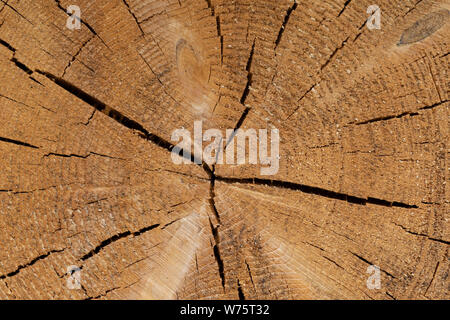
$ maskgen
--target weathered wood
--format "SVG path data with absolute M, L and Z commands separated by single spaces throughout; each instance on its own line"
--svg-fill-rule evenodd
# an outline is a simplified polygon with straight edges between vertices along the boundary
M 381 28 L 371 30 L 366 26 L 370 1 L 242 0 L 59 0 L 0 0 L 0 104 L 3 119 L 0 135 L 0 299 L 140 299 L 237 299 L 449 299 L 449 277 L 448 116 L 449 2 L 445 0 L 376 1 L 381 10 Z M 173 131 L 182 127 L 192 131 L 195 121 L 203 121 L 203 129 L 278 129 L 281 136 L 279 170 L 272 176 L 261 175 L 261 164 L 175 164 L 171 158 Z M 66 28 L 68 5 L 77 5 L 81 10 L 81 30 Z M 381 288 L 368 289 L 368 266 L 377 265 L 381 272 Z M 70 289 L 70 266 L 81 268 L 81 289 Z

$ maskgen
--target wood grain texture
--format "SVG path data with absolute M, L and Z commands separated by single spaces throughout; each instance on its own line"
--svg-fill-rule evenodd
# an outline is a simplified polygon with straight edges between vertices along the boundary
M 0 0 L 0 213 L 0 299 L 449 299 L 449 205 L 448 172 L 449 44 L 449 0 L 379 0 L 382 28 L 374 31 L 366 27 L 368 1 L 307 0 Z M 274 176 L 261 176 L 261 165 L 197 164 L 174 165 L 171 156 L 173 131 L 182 128 L 193 131 L 194 121 L 202 120 L 204 129 L 280 129 L 280 168 Z M 68 5 L 81 7 L 81 30 L 66 29 Z M 368 265 L 380 266 L 382 287 L 373 291 L 366 286 Z M 81 289 L 68 289 L 69 265 L 81 268 Z

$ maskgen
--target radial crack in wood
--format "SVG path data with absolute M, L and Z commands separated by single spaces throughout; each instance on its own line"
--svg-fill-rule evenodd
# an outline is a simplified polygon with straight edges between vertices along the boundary
M 449 299 L 449 272 L 448 113 L 449 104 L 448 71 L 449 2 L 445 0 L 378 0 L 371 17 L 368 1 L 246 0 L 57 0 L 0 0 L 0 103 L 3 122 L 0 131 L 0 299 Z M 265 150 L 261 139 L 250 149 L 251 138 L 239 144 L 240 135 L 265 132 L 269 141 Z M 214 156 L 207 158 L 211 137 L 221 137 Z M 176 155 L 182 134 L 192 148 Z M 373 269 L 379 273 L 379 287 L 369 284 Z M 73 4 L 80 9 L 79 17 L 66 10 Z M 80 23 L 80 29 L 68 28 L 71 18 Z M 378 13 L 381 18 L 379 28 L 372 28 Z M 245 161 L 232 161 L 240 154 Z M 272 143 L 279 133 L 279 144 Z

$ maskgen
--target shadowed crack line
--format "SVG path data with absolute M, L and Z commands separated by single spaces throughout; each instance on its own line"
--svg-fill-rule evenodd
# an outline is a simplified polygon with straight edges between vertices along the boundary
M 253 288 L 255 291 L 256 294 L 256 289 L 253 278 L 250 267 L 247 261 L 245 259 L 244 261 L 246 265 L 250 280 L 252 284 Z
M 391 299 L 396 300 L 397 300 L 393 295 L 386 291 L 386 293 L 385 291 L 386 295 L 390 297 Z
M 343 41 L 340 46 L 335 49 L 325 63 L 322 65 L 320 69 L 321 71 L 328 66 L 328 65 L 333 59 L 336 56 L 337 52 L 343 48 L 349 39 L 351 37 L 349 36 L 344 40 Z
M 373 265 L 374 265 L 374 264 L 361 256 L 357 254 L 350 251 L 349 251 L 350 253 L 360 260 L 366 263 L 366 264 Z M 384 272 L 385 274 L 394 279 L 397 278 L 388 272 L 378 267 L 380 271 Z
M 427 110 L 432 109 L 448 102 L 450 101 L 448 99 L 446 100 L 441 101 L 429 106 L 425 106 L 418 109 L 420 110 Z
M 215 243 L 213 246 L 213 251 L 218 267 L 219 274 L 220 276 L 223 289 L 225 290 L 225 279 L 224 268 L 224 264 L 223 260 L 221 256 L 219 247 L 220 239 L 218 232 L 218 227 L 214 227 L 211 220 L 209 219 L 211 231 L 212 232 Z
M 426 234 L 414 232 L 409 230 L 400 224 L 395 223 L 393 224 L 401 228 L 406 232 L 412 235 L 416 236 L 423 237 L 431 241 L 433 241 L 445 244 L 450 245 L 450 242 L 445 240 L 432 237 Z
M 111 244 L 121 239 L 126 238 L 132 236 L 136 237 L 139 236 L 160 226 L 160 224 L 155 224 L 141 229 L 135 232 L 127 231 L 117 234 L 103 241 L 97 246 L 93 249 L 84 255 L 80 258 L 81 261 L 85 261 L 90 258 L 97 254 L 106 247 Z
M 272 186 L 287 189 L 300 191 L 304 193 L 312 194 L 324 197 L 348 202 L 353 204 L 362 205 L 370 204 L 388 207 L 397 207 L 411 209 L 415 209 L 419 206 L 393 201 L 389 201 L 381 199 L 369 197 L 367 198 L 358 197 L 321 188 L 290 182 L 275 180 L 255 178 L 232 178 L 219 176 L 215 176 L 215 180 L 227 183 L 233 184 L 237 183 L 259 185 Z
M 281 40 L 286 27 L 292 13 L 297 9 L 299 3 L 295 2 L 294 3 L 291 7 L 289 7 L 284 18 L 284 20 L 275 41 L 275 47 L 274 49 L 276 50 Z
M 234 129 L 228 140 L 225 144 L 224 150 L 226 150 L 228 146 L 235 137 L 237 134 L 242 125 L 251 109 L 251 107 L 246 107 L 243 112 Z M 208 169 L 207 172 L 210 178 L 212 178 L 214 175 L 212 171 L 211 171 L 208 166 L 209 171 Z M 220 153 L 218 152 L 216 156 L 216 162 Z M 219 149 L 220 147 L 219 151 L 222 147 L 220 144 Z
M 25 264 L 18 266 L 15 270 L 4 275 L 2 275 L 1 274 L 0 279 L 4 279 L 17 275 L 21 270 L 33 265 L 39 261 L 45 259 L 54 253 L 58 253 L 63 252 L 66 248 L 58 250 L 52 250 L 33 259 L 29 262 Z
M 347 0 L 344 4 L 344 6 L 340 12 L 339 11 L 338 17 L 340 17 L 343 13 L 352 0 Z
M 403 16 L 404 17 L 410 13 L 412 11 L 416 9 L 417 5 L 421 3 L 423 0 L 419 0 L 409 9 L 408 10 Z
M 238 295 L 239 300 L 246 300 L 245 296 L 244 294 L 240 283 L 238 279 L 237 281 L 237 285 Z
M 429 285 L 428 285 L 426 290 L 425 291 L 424 296 L 426 296 L 428 291 L 432 284 L 435 278 L 437 271 L 439 267 L 440 262 L 438 261 L 435 268 L 431 279 Z
M 27 66 L 16 59 L 17 58 L 12 58 L 11 60 L 15 65 L 26 73 L 30 76 L 29 78 L 40 85 L 43 86 L 42 83 L 41 83 L 33 77 L 31 76 L 33 73 L 33 71 L 27 67 Z
M 212 175 L 210 179 L 210 196 L 209 200 L 211 208 L 217 220 L 218 224 L 220 224 L 221 223 L 220 216 L 216 207 L 215 202 L 215 173 L 214 175 L 215 170 L 215 166 L 212 166 Z
M 32 145 L 28 143 L 16 140 L 3 137 L 0 137 L 0 141 L 2 141 L 8 143 L 15 144 L 21 146 L 27 147 L 35 149 L 39 149 L 39 147 Z
M 245 106 L 245 102 L 247 98 L 250 91 L 250 88 L 252 84 L 252 78 L 253 76 L 251 72 L 251 67 L 253 59 L 254 52 L 255 46 L 255 40 L 254 40 L 250 53 L 249 58 L 247 62 L 246 68 L 247 74 L 247 82 L 242 96 L 240 100 L 240 103 Z
M 175 223 L 183 219 L 184 218 L 180 218 L 176 219 L 168 223 L 167 223 L 162 227 L 160 228 L 163 230 Z
M 5 41 L 1 39 L 0 40 L 0 44 L 4 46 L 8 49 L 14 53 L 16 52 L 16 49 L 10 45 L 10 44 Z
M 145 36 L 145 33 L 142 28 L 138 21 L 137 17 L 135 15 L 132 11 L 130 6 L 129 5 L 126 0 L 122 0 L 125 5 L 135 21 L 139 29 L 143 36 L 144 34 Z
M 417 112 L 406 112 L 396 115 L 388 115 L 390 116 L 379 117 L 359 122 L 353 123 L 349 123 L 350 126 L 352 124 L 357 125 L 363 125 L 367 124 L 381 121 L 385 121 L 393 119 L 399 119 L 408 116 L 416 116 L 420 114 Z M 419 108 L 418 111 L 432 109 L 441 105 L 448 102 L 450 100 L 443 100 L 432 105 Z
M 44 155 L 43 157 L 48 157 L 53 156 L 58 157 L 69 158 L 73 157 L 82 159 L 86 159 L 93 155 L 110 159 L 119 160 L 126 160 L 124 159 L 106 155 L 93 152 L 89 152 L 89 153 L 85 155 L 71 154 L 61 154 L 52 152 Z
M 238 131 L 241 127 L 251 109 L 250 107 L 246 107 L 236 125 L 229 139 L 226 144 L 225 149 L 234 138 L 238 132 Z
M 40 82 L 31 76 L 33 73 L 33 71 L 24 64 L 16 59 L 15 57 L 16 51 L 16 49 L 10 45 L 10 44 L 5 41 L 1 39 L 0 40 L 0 45 L 2 45 L 12 52 L 13 52 L 13 55 L 11 59 L 9 60 L 12 62 L 20 69 L 26 73 L 30 76 L 29 78 L 40 85 L 43 86 Z
M 285 120 L 287 120 L 298 111 L 300 107 L 300 103 L 306 96 L 307 95 L 315 88 L 318 83 L 314 83 L 300 98 L 297 102 L 299 104 L 294 110 Z
M 221 60 L 221 64 L 223 64 L 223 59 L 224 45 L 223 36 L 221 31 L 221 27 L 219 15 L 216 15 L 215 9 L 211 2 L 211 0 L 205 0 L 209 9 L 211 10 L 211 15 L 213 18 L 214 16 L 216 20 L 217 34 L 220 40 L 220 44 Z
M 93 118 L 97 110 L 93 110 L 92 114 L 90 116 L 87 120 L 86 122 L 82 123 L 83 125 L 88 126 L 91 121 Z
M 321 256 L 332 263 L 338 267 L 345 270 L 343 267 L 336 262 L 330 258 L 326 256 Z
M 94 34 L 93 36 L 84 42 L 83 42 L 78 51 L 74 54 L 66 67 L 64 68 L 62 76 L 63 78 L 66 73 L 68 68 L 70 68 L 73 63 L 80 54 L 83 49 L 95 36 Z M 94 73 L 95 71 L 82 62 L 80 61 L 82 64 L 92 72 Z

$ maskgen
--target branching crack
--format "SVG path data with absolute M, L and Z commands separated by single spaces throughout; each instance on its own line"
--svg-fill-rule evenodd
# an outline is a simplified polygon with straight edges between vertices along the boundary
M 0 40 L 0 45 L 4 46 L 5 47 L 13 53 L 12 58 L 9 60 L 12 62 L 19 68 L 23 71 L 29 75 L 29 78 L 37 83 L 42 86 L 42 84 L 33 77 L 31 76 L 33 73 L 33 71 L 24 64 L 16 59 L 15 57 L 16 51 L 17 50 L 13 47 L 7 42 L 1 39 Z
M 10 45 L 10 44 L 5 41 L 1 39 L 0 40 L 0 45 L 2 45 L 12 52 L 13 52 L 13 55 L 11 59 L 9 60 L 12 62 L 20 69 L 29 75 L 29 78 L 40 85 L 43 86 L 42 84 L 33 77 L 31 76 L 33 73 L 33 71 L 24 64 L 16 59 L 15 57 L 16 49 Z
M 179 218 L 172 221 L 167 223 L 163 226 L 160 228 L 163 230 L 170 226 L 171 225 L 183 219 L 184 218 Z
M 64 68 L 63 73 L 61 77 L 64 77 L 68 68 L 70 68 L 70 67 L 76 59 L 83 49 L 95 36 L 94 34 L 92 37 L 87 40 L 83 43 L 82 44 L 79 49 L 72 57 L 67 66 Z M 91 71 L 94 72 L 94 70 L 93 70 L 83 63 L 83 65 Z
M 220 216 L 215 203 L 215 182 L 219 181 L 231 184 L 237 183 L 268 186 L 293 190 L 359 205 L 365 205 L 369 204 L 387 207 L 396 207 L 410 209 L 416 209 L 418 206 L 405 203 L 374 198 L 362 198 L 317 187 L 292 182 L 255 178 L 229 178 L 216 175 L 214 165 L 212 169 L 203 161 L 201 165 L 208 174 L 210 183 L 210 204 L 217 221 L 216 227 L 210 219 L 209 221 L 214 241 L 212 247 L 224 291 L 226 281 L 225 277 L 224 264 L 219 247 L 220 243 L 219 228 L 221 223 Z M 67 81 L 50 73 L 36 69 L 34 72 L 41 74 L 68 92 L 91 106 L 94 110 L 87 123 L 87 125 L 97 111 L 101 112 L 121 125 L 138 133 L 140 137 L 145 139 L 170 152 L 175 146 L 166 140 L 151 133 L 141 124 L 123 114 Z M 139 236 L 161 226 L 159 224 L 155 224 L 133 232 L 129 230 L 114 235 L 103 241 L 90 251 L 83 255 L 80 260 L 85 261 L 102 251 L 106 247 L 115 242 L 125 238 Z M 255 47 L 254 39 L 246 67 L 247 75 L 247 83 L 240 101 L 244 107 L 252 82 L 252 65 Z M 18 274 L 21 270 L 57 252 L 61 252 L 66 249 L 51 251 L 34 259 L 28 263 L 20 266 L 14 271 L 0 276 L 0 280 Z M 275 43 L 275 50 L 281 41 L 291 15 L 298 5 L 296 1 L 287 11 Z M 206 0 L 212 16 L 216 17 L 217 31 L 221 45 L 221 60 L 223 64 L 223 37 L 221 33 L 220 20 L 210 0 Z M 400 118 L 408 115 L 413 116 L 418 114 L 413 112 L 409 112 L 398 115 L 379 118 L 357 123 L 357 125 L 396 118 Z M 85 155 L 49 153 L 44 156 L 52 156 L 86 158 L 91 155 L 95 155 L 112 158 L 108 156 L 91 152 Z M 342 43 L 340 47 L 336 48 L 328 59 L 319 69 L 323 70 L 333 59 L 340 49 L 344 47 L 350 37 L 347 37 Z M 39 150 L 39 147 L 20 141 L 0 137 L 0 141 L 11 143 Z M 239 130 L 246 118 L 251 108 L 246 107 L 235 127 L 234 132 Z M 16 59 L 13 54 L 12 62 L 29 75 L 33 74 L 32 70 Z M 434 241 L 449 244 L 449 242 L 439 239 L 431 238 L 427 235 L 412 232 L 402 227 L 407 232 L 418 236 L 422 236 Z M 245 300 L 245 296 L 238 278 L 237 283 L 238 296 L 240 300 Z M 140 30 L 144 34 L 142 29 L 126 0 L 122 0 L 135 20 Z M 6 42 L 0 39 L 0 43 L 15 54 L 16 49 Z M 445 100 L 430 106 L 423 107 L 418 110 L 431 109 L 449 101 Z M 93 28 L 80 19 L 83 24 L 106 45 Z M 67 69 L 91 38 L 86 42 L 82 46 L 65 69 L 63 75 Z M 251 283 L 256 291 L 249 264 L 245 260 Z M 317 86 L 315 82 L 298 101 L 299 102 Z M 352 252 L 351 253 L 365 263 L 372 265 L 370 261 Z M 352 0 L 347 0 L 338 16 L 342 14 Z M 188 153 L 187 157 L 191 162 L 196 162 L 193 153 Z M 118 288 L 113 288 L 100 295 L 89 299 L 99 298 Z M 59 0 L 55 0 L 59 8 L 67 14 L 66 10 L 61 5 Z M 177 219 L 164 225 L 163 229 L 181 219 Z M 381 270 L 392 278 L 396 278 L 385 270 Z M 324 256 L 327 259 L 341 268 L 336 262 Z M 298 106 L 288 118 L 297 112 Z M 236 136 L 232 135 L 226 145 Z M 0 192 L 9 192 L 12 190 L 0 190 Z
M 429 106 L 425 106 L 418 109 L 420 110 L 427 110 L 435 108 L 440 106 L 450 101 L 448 99 L 446 100 L 441 101 Z
M 1 39 L 0 40 L 0 45 L 2 45 L 14 53 L 16 52 L 16 49 L 10 45 L 10 44 L 5 41 Z
M 302 242 L 316 248 L 322 251 L 326 251 L 324 249 L 316 245 L 312 244 L 309 242 Z
M 345 10 L 352 0 L 347 0 L 344 4 L 344 6 L 340 12 L 339 11 L 338 17 L 340 17 Z
M 19 61 L 15 58 L 13 57 L 11 60 L 16 66 L 30 76 L 29 78 L 39 84 L 42 85 L 42 83 L 41 83 L 31 76 L 33 73 L 34 72 L 30 69 L 24 64 Z
M 7 1 L 2 1 L 3 3 L 3 7 L 0 8 L 0 13 L 3 11 L 6 6 L 6 5 L 9 0 L 5 0 Z M 4 20 L 2 23 L 3 25 Z
M 81 123 L 86 126 L 87 126 L 91 123 L 90 122 L 93 118 L 97 110 L 93 110 L 92 114 L 90 116 L 85 123 Z
M 79 21 L 88 28 L 90 32 L 99 38 L 101 42 L 105 45 L 105 47 L 109 48 L 102 38 L 97 33 L 92 26 L 90 26 L 87 22 L 80 18 L 79 17 Z M 59 9 L 63 11 L 66 15 L 70 16 L 70 15 L 65 8 L 61 5 L 60 0 L 55 0 L 56 3 Z

